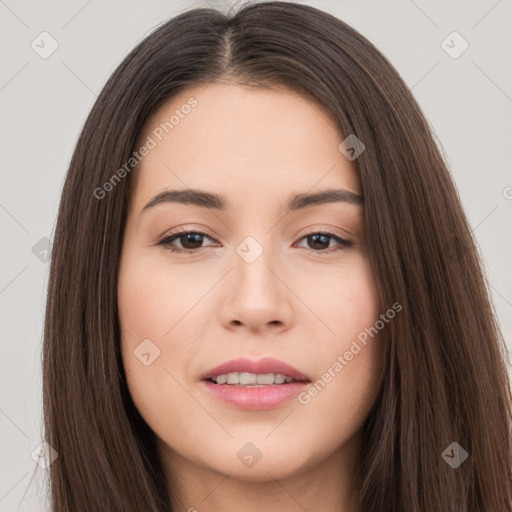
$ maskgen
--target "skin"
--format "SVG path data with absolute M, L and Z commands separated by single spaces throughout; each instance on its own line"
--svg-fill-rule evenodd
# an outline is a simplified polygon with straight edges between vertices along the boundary
M 180 510 L 215 511 L 347 511 L 358 493 L 353 489 L 361 445 L 360 430 L 373 404 L 382 380 L 384 341 L 377 335 L 305 406 L 295 399 L 268 411 L 252 411 L 229 406 L 202 389 L 200 375 L 221 363 L 242 356 L 257 359 L 268 355 L 289 363 L 316 382 L 366 327 L 372 326 L 383 312 L 368 256 L 363 206 L 337 201 L 285 214 L 282 207 L 292 194 L 317 192 L 330 187 L 363 193 L 356 168 L 337 148 L 344 137 L 319 106 L 286 89 L 258 90 L 229 83 L 190 88 L 161 107 L 150 118 L 139 138 L 141 142 L 193 96 L 199 103 L 146 155 L 137 168 L 124 236 L 118 288 L 119 315 L 122 328 L 122 357 L 132 398 L 142 417 L 156 434 L 163 465 Z M 231 207 L 225 212 L 187 204 L 161 203 L 140 213 L 144 206 L 163 189 L 195 188 L 225 195 Z M 180 227 L 208 233 L 194 245 L 179 237 L 171 245 L 177 249 L 198 247 L 195 254 L 173 253 L 157 242 Z M 250 264 L 235 251 L 248 235 L 261 245 L 263 253 Z M 161 352 L 147 367 L 133 352 L 148 337 Z M 236 454 L 248 442 L 252 442 L 263 456 L 252 468 L 243 464 Z M 333 237 L 316 244 L 305 236 L 327 230 L 354 243 L 345 249 Z

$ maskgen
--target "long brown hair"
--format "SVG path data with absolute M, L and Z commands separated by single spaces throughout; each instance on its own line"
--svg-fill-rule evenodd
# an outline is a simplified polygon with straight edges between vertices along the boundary
M 364 512 L 512 511 L 511 390 L 505 362 L 506 349 L 493 309 L 472 234 L 447 168 L 419 106 L 393 66 L 367 39 L 342 21 L 311 6 L 275 1 L 247 3 L 231 14 L 208 8 L 191 9 L 162 24 L 127 56 L 106 83 L 83 127 L 65 180 L 53 244 L 44 335 L 43 360 L 44 423 L 46 440 L 59 454 L 49 468 L 52 511 L 168 511 L 174 491 L 167 487 L 153 434 L 136 409 L 128 391 L 120 353 L 120 328 L 117 307 L 118 264 L 133 172 L 127 166 L 147 117 L 186 87 L 225 81 L 257 87 L 284 86 L 320 104 L 344 135 L 355 134 L 367 148 L 354 162 L 361 177 L 371 263 L 383 305 L 398 302 L 404 307 L 391 324 L 383 387 L 364 425 L 359 484 L 360 508 Z M 456 441 L 469 455 L 459 467 L 453 468 L 441 454 Z

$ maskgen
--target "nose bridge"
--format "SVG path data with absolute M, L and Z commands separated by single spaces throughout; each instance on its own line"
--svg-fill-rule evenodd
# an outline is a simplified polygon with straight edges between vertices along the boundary
M 242 240 L 235 249 L 236 254 L 235 263 L 235 267 L 236 281 L 244 291 L 247 289 L 252 293 L 271 292 L 275 292 L 275 287 L 273 282 L 276 278 L 271 269 L 276 273 L 276 267 L 280 267 L 276 256 L 277 248 L 272 246 L 272 236 L 268 235 L 249 235 Z

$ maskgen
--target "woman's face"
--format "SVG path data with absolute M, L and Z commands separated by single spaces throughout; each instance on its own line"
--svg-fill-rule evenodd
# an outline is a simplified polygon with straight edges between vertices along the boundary
M 122 336 L 122 356 L 131 396 L 142 417 L 156 434 L 163 458 L 168 468 L 194 467 L 257 481 L 294 475 L 330 460 L 340 461 L 350 453 L 355 454 L 360 429 L 373 404 L 381 382 L 383 341 L 366 329 L 374 326 L 382 312 L 366 246 L 363 206 L 355 198 L 363 193 L 355 166 L 338 148 L 344 138 L 318 106 L 287 90 L 260 90 L 231 85 L 214 84 L 186 90 L 158 110 L 149 120 L 137 148 L 145 143 L 127 219 L 120 268 L 118 299 Z M 330 201 L 308 201 L 304 198 L 330 189 L 344 191 L 330 196 Z M 204 378 L 211 370 L 222 375 L 218 384 Z M 250 360 L 217 370 L 217 366 L 241 358 Z M 296 369 L 280 366 L 275 359 Z

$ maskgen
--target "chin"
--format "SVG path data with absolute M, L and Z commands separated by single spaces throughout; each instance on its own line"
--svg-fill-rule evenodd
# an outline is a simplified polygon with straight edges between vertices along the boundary
M 234 449 L 224 447 L 217 458 L 203 461 L 209 468 L 217 472 L 238 480 L 250 482 L 261 482 L 274 479 L 280 480 L 295 476 L 306 470 L 322 459 L 322 453 L 311 454 L 311 448 L 308 450 L 303 447 L 298 450 L 297 446 L 303 446 L 302 443 L 293 444 L 289 449 L 283 450 L 280 442 L 274 443 L 269 443 L 264 440 L 254 442 L 246 441 L 242 443 L 237 439 L 229 442 L 234 445 Z M 303 457 L 309 452 L 310 457 Z

